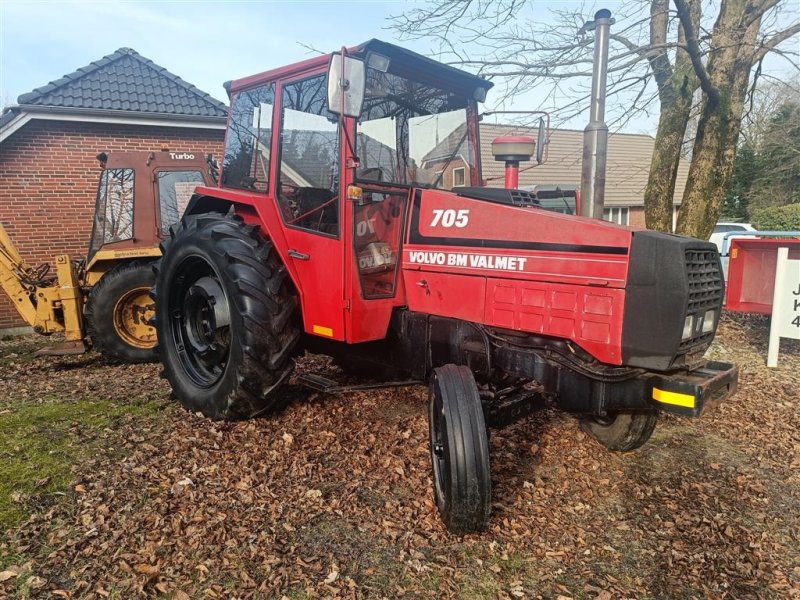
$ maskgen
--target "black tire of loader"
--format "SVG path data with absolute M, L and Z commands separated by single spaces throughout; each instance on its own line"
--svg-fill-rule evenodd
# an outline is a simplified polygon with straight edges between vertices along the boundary
M 149 261 L 131 261 L 117 266 L 106 272 L 90 290 L 84 314 L 87 336 L 91 339 L 93 347 L 106 358 L 114 362 L 133 363 L 155 362 L 158 358 L 157 347 L 143 348 L 133 346 L 124 340 L 115 328 L 114 311 L 118 300 L 131 290 L 144 287 L 151 288 L 155 282 L 155 275 L 153 271 L 153 263 Z
M 294 366 L 291 358 L 301 334 L 296 320 L 297 297 L 283 265 L 269 240 L 265 239 L 254 225 L 246 225 L 238 216 L 210 213 L 186 217 L 170 230 L 170 238 L 161 245 L 163 257 L 156 267 L 157 277 L 153 292 L 156 299 L 156 319 L 160 353 L 164 365 L 163 376 L 169 381 L 176 396 L 187 410 L 200 412 L 211 419 L 238 420 L 283 409 L 285 399 L 279 390 L 288 379 Z M 175 319 L 171 318 L 174 307 L 170 306 L 170 286 L 177 276 L 181 263 L 188 256 L 199 256 L 214 268 L 227 299 L 230 312 L 230 349 L 222 376 L 213 386 L 201 387 L 195 384 L 182 366 L 175 345 Z
M 651 436 L 657 424 L 658 416 L 657 412 L 624 412 L 616 414 L 613 418 L 606 421 L 600 421 L 590 418 L 582 419 L 581 429 L 610 451 L 625 452 L 634 450 L 646 443 Z
M 429 417 L 430 447 L 433 470 L 434 498 L 444 523 L 450 532 L 458 534 L 480 531 L 486 528 L 490 514 L 491 490 L 488 438 L 480 398 L 473 374 L 468 367 L 449 364 L 434 370 L 429 389 Z

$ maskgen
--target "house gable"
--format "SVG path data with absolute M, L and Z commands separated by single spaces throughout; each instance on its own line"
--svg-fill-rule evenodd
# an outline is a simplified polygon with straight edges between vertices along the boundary
M 56 80 L 18 97 L 19 105 L 6 108 L 0 118 L 0 143 L 33 119 L 80 122 L 216 129 L 224 129 L 227 115 L 226 105 L 129 48 L 121 48 L 115 52 Z

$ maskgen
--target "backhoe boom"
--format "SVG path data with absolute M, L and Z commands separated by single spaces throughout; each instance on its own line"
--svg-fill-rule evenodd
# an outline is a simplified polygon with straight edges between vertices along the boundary
M 44 280 L 36 271 L 24 262 L 4 227 L 0 223 L 0 284 L 21 316 L 37 333 L 46 334 L 63 331 L 68 343 L 79 342 L 82 346 L 84 337 L 82 320 L 83 304 L 83 297 L 76 272 L 68 255 L 60 255 L 56 257 L 56 279 Z

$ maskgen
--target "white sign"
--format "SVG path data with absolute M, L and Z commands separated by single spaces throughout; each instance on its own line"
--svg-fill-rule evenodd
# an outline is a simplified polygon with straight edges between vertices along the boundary
M 780 338 L 800 339 L 800 260 L 788 260 L 788 248 L 782 247 L 778 249 L 770 333 L 767 366 L 773 368 L 777 366 L 777 362 Z

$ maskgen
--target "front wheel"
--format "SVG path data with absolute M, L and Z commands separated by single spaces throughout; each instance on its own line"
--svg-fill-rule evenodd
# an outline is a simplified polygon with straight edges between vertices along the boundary
M 581 428 L 602 445 L 611 451 L 625 452 L 634 450 L 642 446 L 651 436 L 657 423 L 658 416 L 656 412 L 621 412 L 603 419 L 595 418 L 587 418 L 581 421 Z
M 245 224 L 237 217 L 213 213 L 186 217 L 171 230 L 171 239 L 162 244 L 163 257 L 158 267 L 155 289 L 157 333 L 165 374 L 182 406 L 214 419 L 241 419 L 276 410 L 283 405 L 280 389 L 294 368 L 291 357 L 300 335 L 295 318 L 297 299 L 284 267 L 269 241 L 262 237 L 255 226 Z
M 448 531 L 459 534 L 483 530 L 487 525 L 490 513 L 491 484 L 487 433 L 478 389 L 471 371 L 468 367 L 449 364 L 434 370 L 429 389 L 429 428 L 435 502 Z

